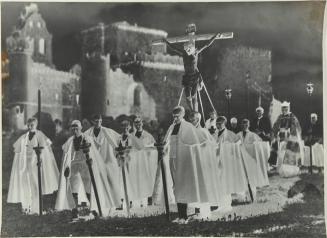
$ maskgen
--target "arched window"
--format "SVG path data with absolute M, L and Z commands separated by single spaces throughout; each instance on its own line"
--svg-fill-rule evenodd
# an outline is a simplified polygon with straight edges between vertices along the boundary
M 138 86 L 134 89 L 134 106 L 138 106 L 137 107 L 141 106 L 141 88 L 142 87 Z
M 39 38 L 39 52 L 40 54 L 44 54 L 45 52 L 45 41 L 42 37 L 40 40 Z

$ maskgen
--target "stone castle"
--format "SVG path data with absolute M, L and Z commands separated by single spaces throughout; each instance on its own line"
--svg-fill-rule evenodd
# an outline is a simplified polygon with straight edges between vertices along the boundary
M 102 23 L 81 32 L 82 56 L 80 74 L 73 70 L 69 72 L 62 72 L 55 69 L 52 61 L 51 34 L 47 31 L 46 24 L 34 4 L 26 8 L 12 34 L 7 40 L 7 50 L 9 61 L 9 79 L 5 79 L 6 87 L 3 98 L 5 107 L 10 113 L 11 122 L 13 127 L 20 127 L 25 123 L 27 118 L 35 114 L 37 110 L 37 90 L 42 89 L 42 111 L 49 113 L 52 117 L 62 119 L 66 124 L 73 118 L 91 118 L 93 114 L 98 113 L 107 116 L 116 117 L 123 114 L 129 115 L 134 114 L 140 115 L 147 120 L 157 120 L 161 122 L 170 120 L 170 112 L 177 103 L 182 89 L 181 80 L 184 71 L 182 58 L 170 54 L 165 45 L 153 46 L 151 41 L 167 37 L 167 32 L 160 30 L 142 27 L 124 22 L 119 22 L 106 25 Z M 233 89 L 232 109 L 233 115 L 244 116 L 244 108 L 248 105 L 251 109 L 259 103 L 265 105 L 269 102 L 271 94 L 270 78 L 271 72 L 271 51 L 236 45 L 221 48 L 215 69 L 216 78 L 204 78 L 213 103 L 218 112 L 224 114 L 225 108 L 224 88 L 229 87 Z M 208 101 L 202 92 L 206 117 L 210 109 Z M 211 70 L 204 69 L 204 76 Z M 245 103 L 244 96 L 251 99 Z M 183 98 L 182 104 L 186 105 Z

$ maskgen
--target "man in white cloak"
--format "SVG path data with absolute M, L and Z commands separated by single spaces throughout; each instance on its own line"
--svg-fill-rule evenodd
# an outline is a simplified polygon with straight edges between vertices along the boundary
M 188 219 L 187 212 L 187 204 L 192 203 L 218 203 L 219 191 L 213 190 L 210 186 L 203 171 L 202 164 L 204 159 L 203 155 L 206 154 L 209 162 L 215 156 L 213 151 L 207 146 L 211 142 L 210 137 L 202 133 L 198 130 L 190 123 L 184 120 L 185 111 L 183 107 L 179 106 L 173 109 L 173 115 L 174 121 L 168 130 L 166 138 L 167 138 L 167 148 L 170 159 L 170 169 L 172 174 L 174 189 L 174 193 L 177 205 L 178 213 L 178 218 L 174 221 L 181 223 L 187 223 Z
M 123 132 L 120 137 L 118 141 L 118 145 L 120 144 L 124 146 L 130 146 L 131 148 L 125 159 L 125 164 L 119 162 L 120 170 L 120 185 L 123 196 L 121 198 L 122 201 L 127 198 L 125 198 L 122 170 L 120 166 L 125 166 L 126 185 L 127 189 L 128 197 L 131 207 L 135 207 L 146 206 L 148 197 L 152 196 L 154 181 L 151 180 L 147 172 L 146 158 L 144 156 L 145 145 L 141 139 L 137 138 L 134 134 L 130 133 L 131 128 L 131 124 L 129 120 L 124 120 L 121 124 Z M 122 203 L 123 208 L 125 203 L 123 201 Z
M 251 188 L 254 201 L 256 197 L 256 188 L 265 186 L 269 185 L 269 182 L 267 172 L 268 169 L 267 162 L 270 150 L 268 142 L 263 142 L 261 138 L 255 133 L 249 130 L 250 124 L 249 119 L 242 119 L 242 131 L 237 134 L 238 137 L 241 143 L 241 154 L 243 158 L 244 164 Z
M 222 184 L 220 184 L 221 180 L 220 181 L 221 168 L 219 168 L 218 161 L 216 157 L 217 149 L 217 144 L 215 140 L 211 135 L 207 129 L 202 128 L 200 124 L 201 120 L 201 114 L 198 112 L 192 112 L 190 116 L 190 121 L 197 130 L 201 137 L 207 138 L 207 142 L 202 148 L 202 157 L 201 164 L 198 164 L 199 169 L 201 169 L 204 176 L 205 183 L 207 188 L 213 194 L 209 196 L 215 197 L 215 201 L 214 205 L 219 204 L 220 207 L 222 202 L 223 203 L 226 196 L 227 195 L 223 193 Z M 202 219 L 206 219 L 211 217 L 210 203 L 197 203 L 193 204 L 189 204 L 196 207 L 196 214 L 197 212 L 197 208 L 199 209 L 198 213 L 195 218 Z
M 324 166 L 324 159 L 323 138 L 323 129 L 321 125 L 318 120 L 318 115 L 315 113 L 311 113 L 310 118 L 310 122 L 305 131 L 305 135 L 304 138 L 306 146 L 305 147 L 305 154 L 304 159 L 302 162 L 302 166 L 310 167 L 310 147 L 311 145 L 312 155 L 312 165 L 320 171 L 321 171 Z
M 117 160 L 115 154 L 115 149 L 118 145 L 118 142 L 120 138 L 120 135 L 112 129 L 102 126 L 102 115 L 94 115 L 93 120 L 94 126 L 91 127 L 83 133 L 93 139 L 94 143 L 100 154 L 106 167 L 109 178 L 109 182 L 112 189 L 112 196 L 116 196 L 118 200 L 122 197 L 121 190 L 119 184 L 119 176 L 120 172 Z
M 80 121 L 74 120 L 71 124 L 72 135 L 63 146 L 63 159 L 58 192 L 55 207 L 56 210 L 72 210 L 72 218 L 78 218 L 78 206 L 85 202 L 88 205 L 93 214 L 99 214 L 99 212 L 95 197 L 94 188 L 91 183 L 91 179 L 88 167 L 86 161 L 86 157 L 83 151 L 83 147 L 90 142 L 89 155 L 92 160 L 92 168 L 99 199 L 103 216 L 109 216 L 111 208 L 119 207 L 119 201 L 113 192 L 113 190 L 109 182 L 111 176 L 107 174 L 107 170 L 102 158 L 97 149 L 92 138 L 82 133 L 82 126 Z
M 219 116 L 217 119 L 217 126 L 218 130 L 215 136 L 218 147 L 217 159 L 220 167 L 220 172 L 221 190 L 223 190 L 226 195 L 222 203 L 218 205 L 218 210 L 222 212 L 226 212 L 231 210 L 232 194 L 241 193 L 247 189 L 247 182 L 241 155 L 241 149 L 239 139 L 234 133 L 226 128 L 227 119 L 223 116 Z
M 155 180 L 158 163 L 158 153 L 156 148 L 154 147 L 155 141 L 154 137 L 150 133 L 143 129 L 143 122 L 142 118 L 138 116 L 134 120 L 134 127 L 135 129 L 134 136 L 141 140 L 143 144 L 144 149 L 139 151 L 138 153 L 140 157 L 141 162 L 143 162 L 144 171 L 143 172 L 147 179 L 146 183 L 145 181 L 143 185 L 148 187 L 144 188 L 147 190 L 148 198 L 143 200 L 142 203 L 143 207 L 147 206 L 147 203 L 152 204 L 152 193 L 154 189 Z
M 21 203 L 23 212 L 30 214 L 34 214 L 39 212 L 39 199 L 38 180 L 37 157 L 33 148 L 37 146 L 42 146 L 43 148 L 41 152 L 41 170 L 42 194 L 50 194 L 58 189 L 58 178 L 59 174 L 55 159 L 51 147 L 51 141 L 40 131 L 36 129 L 38 122 L 36 118 L 30 118 L 27 122 L 28 132 L 21 136 L 13 145 L 15 154 L 11 172 L 8 196 L 7 201 L 9 203 Z

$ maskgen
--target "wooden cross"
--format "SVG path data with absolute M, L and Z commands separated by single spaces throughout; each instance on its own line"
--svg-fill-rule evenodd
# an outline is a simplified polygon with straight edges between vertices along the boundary
M 206 34 L 196 35 L 196 28 L 195 24 L 192 23 L 187 26 L 186 31 L 187 35 L 168 38 L 167 37 L 167 41 L 172 44 L 189 42 L 190 40 L 201 41 L 208 40 L 212 38 L 215 34 Z M 218 34 L 215 38 L 215 40 L 222 39 L 229 39 L 233 38 L 233 32 L 225 32 L 223 33 L 218 33 Z M 154 45 L 158 45 L 165 44 L 164 40 L 162 39 L 158 39 L 160 40 L 155 40 L 151 43 Z

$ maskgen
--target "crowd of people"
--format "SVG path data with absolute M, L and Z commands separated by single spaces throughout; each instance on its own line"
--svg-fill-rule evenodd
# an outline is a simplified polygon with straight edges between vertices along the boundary
M 290 110 L 290 103 L 284 102 L 281 107 L 281 114 L 272 126 L 262 107 L 256 109 L 257 116 L 253 120 L 243 119 L 239 122 L 235 116 L 228 121 L 226 117 L 217 115 L 214 110 L 202 128 L 201 123 L 201 113 L 191 112 L 186 121 L 185 110 L 181 105 L 172 110 L 173 122 L 166 133 L 163 160 L 169 203 L 177 203 L 178 218 L 174 221 L 185 225 L 190 219 L 209 218 L 212 211 L 224 212 L 232 210 L 232 199 L 236 197 L 245 202 L 255 202 L 257 189 L 269 185 L 268 171 L 274 171 L 283 177 L 297 176 L 300 172 L 301 166 L 310 166 L 310 156 L 315 167 L 321 170 L 323 166 L 323 145 L 322 129 L 319 125 L 317 114 L 313 113 L 309 124 L 302 134 L 302 129 L 297 118 Z M 7 203 L 21 203 L 24 214 L 39 213 L 37 158 L 34 148 L 38 146 L 43 147 L 41 155 L 42 161 L 41 177 L 43 195 L 56 192 L 55 210 L 71 210 L 73 219 L 78 218 L 81 207 L 88 207 L 93 216 L 98 216 L 100 207 L 102 216 L 110 216 L 114 210 L 123 210 L 135 207 L 144 207 L 164 204 L 163 184 L 157 150 L 154 137 L 143 128 L 143 119 L 137 115 L 132 121 L 125 119 L 121 122 L 121 135 L 112 129 L 102 126 L 102 115 L 95 115 L 92 120 L 93 126 L 82 132 L 82 124 L 78 119 L 70 123 L 71 134 L 64 131 L 60 120 L 55 120 L 56 136 L 52 143 L 41 131 L 37 130 L 37 118 L 27 120 L 28 132 L 21 136 L 13 145 L 15 154 L 11 174 Z M 123 160 L 116 154 L 118 148 L 129 148 L 128 152 Z M 91 158 L 92 176 L 86 160 Z M 189 207 L 194 207 L 195 214 L 188 214 Z M 86 143 L 89 147 L 88 154 L 84 150 Z

